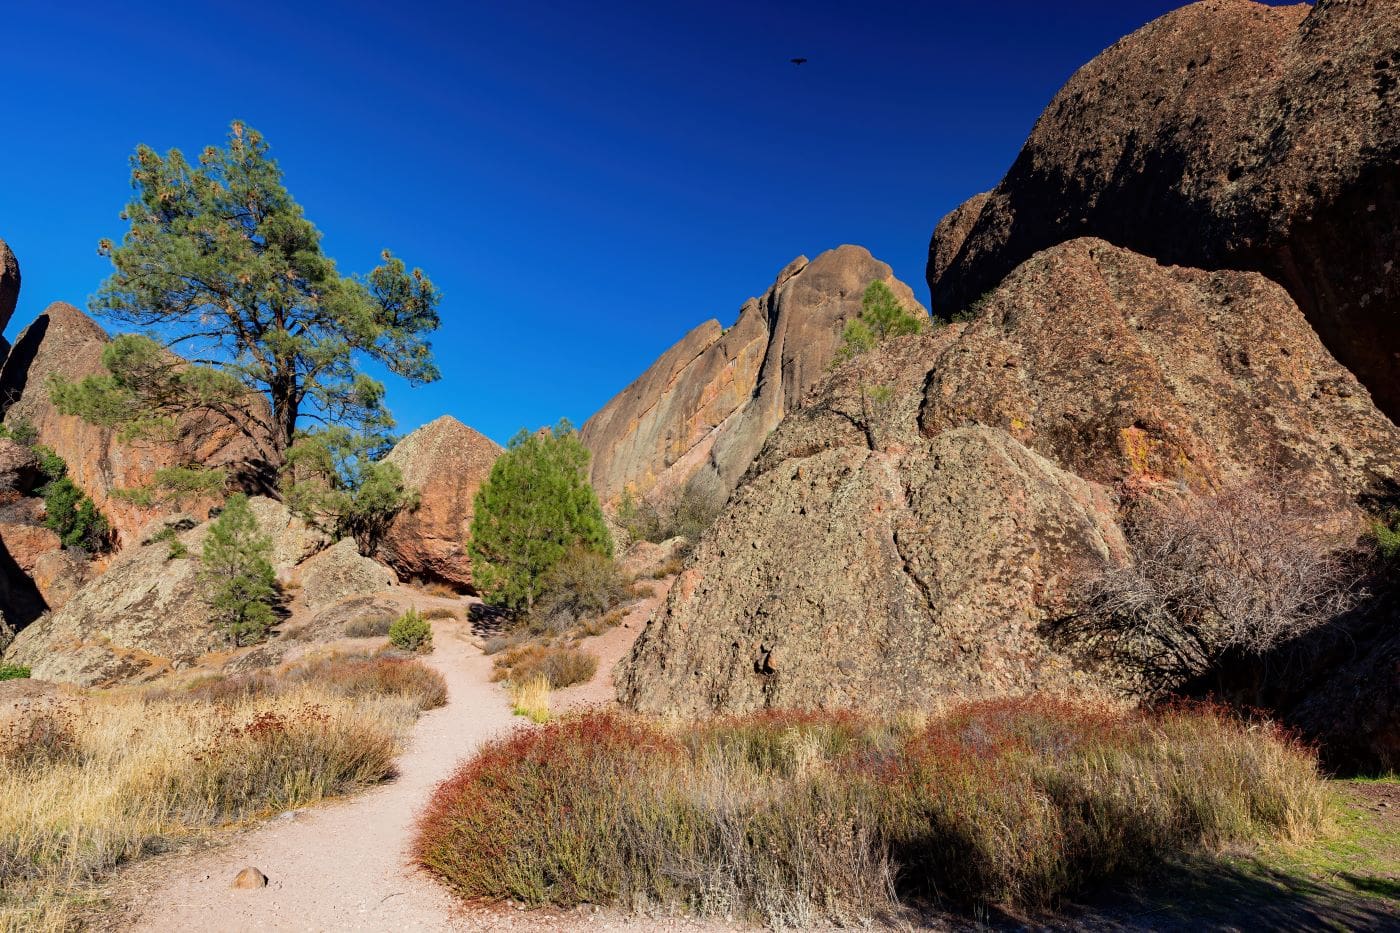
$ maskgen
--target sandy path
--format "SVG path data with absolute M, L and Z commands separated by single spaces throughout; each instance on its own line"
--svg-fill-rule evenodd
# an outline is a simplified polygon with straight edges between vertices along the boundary
M 499 688 L 489 682 L 491 662 L 468 642 L 465 623 L 436 622 L 435 651 L 426 660 L 447 679 L 449 704 L 419 717 L 409 749 L 400 757 L 398 779 L 354 797 L 276 818 L 210 852 L 165 863 L 167 873 L 144 892 L 129 930 L 445 930 L 471 926 L 452 897 L 423 873 L 412 868 L 408 851 L 415 817 L 435 785 L 487 739 L 519 724 L 511 715 Z M 267 888 L 250 891 L 230 889 L 232 878 L 245 865 L 257 866 L 270 878 Z

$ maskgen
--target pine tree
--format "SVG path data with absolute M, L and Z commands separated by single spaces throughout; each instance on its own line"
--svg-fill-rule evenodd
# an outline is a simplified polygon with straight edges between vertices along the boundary
M 566 419 L 550 430 L 533 434 L 523 431 L 515 436 L 476 495 L 469 547 L 474 580 L 488 602 L 508 609 L 529 611 L 542 591 L 541 581 L 547 572 L 575 546 L 611 557 L 612 544 L 598 499 L 586 476 L 590 454 Z
M 103 355 L 109 373 L 74 384 L 57 381 L 50 388 L 60 410 L 137 435 L 169 430 L 188 412 L 225 420 L 257 446 L 270 475 L 282 466 L 292 444 L 318 426 L 339 425 L 371 438 L 386 440 L 394 422 L 383 404 L 384 386 L 363 371 L 369 360 L 416 385 L 439 378 L 428 337 L 438 326 L 439 291 L 423 273 L 385 252 L 384 263 L 363 277 L 343 277 L 322 250 L 321 236 L 285 187 L 281 171 L 259 133 L 235 121 L 225 148 L 207 147 L 194 164 L 175 148 L 163 156 L 143 144 L 132 157 L 132 184 L 137 193 L 122 215 L 131 226 L 119 246 L 106 239 L 99 246 L 115 268 L 92 302 L 93 312 L 117 323 L 136 325 L 143 333 L 120 336 Z M 250 391 L 263 394 L 268 408 L 247 403 Z
M 247 497 L 240 493 L 229 497 L 221 514 L 210 526 L 201 555 L 201 579 L 210 589 L 208 600 L 214 619 L 236 646 L 259 640 L 276 621 L 275 605 L 277 594 L 274 572 L 271 563 L 272 543 L 269 537 L 261 533 Z

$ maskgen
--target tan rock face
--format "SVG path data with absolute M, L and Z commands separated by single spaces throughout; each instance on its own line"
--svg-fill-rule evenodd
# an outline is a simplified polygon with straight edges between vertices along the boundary
M 16 306 L 21 284 L 21 277 L 18 262 L 13 252 L 3 239 L 0 239 L 0 330 L 7 326 Z
M 1364 387 L 1331 357 L 1285 290 L 1257 273 L 1172 268 L 1098 240 L 1080 239 L 1046 250 L 1020 266 L 987 298 L 982 315 L 939 355 L 930 370 L 920 422 L 926 436 L 972 422 L 1000 428 L 1069 471 L 1099 482 L 1184 482 L 1201 490 L 1229 480 L 1282 476 L 1320 496 L 1348 502 L 1400 476 L 1400 431 L 1376 409 Z
M 49 610 L 61 609 L 95 574 L 92 563 L 71 551 L 57 549 L 41 552 L 34 560 L 29 575 Z
M 848 706 L 887 708 L 920 704 L 941 693 L 996 694 L 1090 686 L 1069 661 L 1053 652 L 1036 630 L 1075 566 L 1122 548 L 1108 492 L 1060 470 L 1000 431 L 973 426 L 889 452 L 844 445 L 789 459 L 746 479 L 679 578 L 663 611 L 646 627 L 619 673 L 619 698 L 646 712 L 692 714 L 783 706 Z
M 100 325 L 71 305 L 55 303 L 22 332 L 0 372 L 0 405 L 4 405 L 4 423 L 12 427 L 26 420 L 38 430 L 38 441 L 54 449 L 68 463 L 68 475 L 109 516 L 120 544 L 128 545 L 144 525 L 168 513 L 163 507 L 147 508 L 113 497 L 112 490 L 148 485 L 157 469 L 174 464 L 175 451 L 158 443 L 120 443 L 111 431 L 59 413 L 51 403 L 46 380 L 52 373 L 74 381 L 102 372 L 101 355 L 108 338 Z M 183 442 L 203 464 L 214 466 L 238 464 L 253 455 L 252 445 L 225 424 L 212 424 L 189 418 L 182 426 Z M 198 513 L 216 503 L 211 501 L 192 507 Z
M 1259 274 L 1171 268 L 1097 240 L 1076 240 L 1033 257 L 990 294 L 977 321 L 890 343 L 834 372 L 774 431 L 714 526 L 707 531 L 668 599 L 616 671 L 620 700 L 640 710 L 689 714 L 787 705 L 854 706 L 920 704 L 947 693 L 1004 694 L 1038 690 L 1093 690 L 1103 678 L 1075 666 L 1042 638 L 1042 623 L 1066 610 L 1078 575 L 1107 556 L 1125 557 L 1114 492 L 1124 484 L 1186 481 L 1203 489 L 1224 480 L 1276 476 L 1342 507 L 1396 477 L 1400 433 L 1371 403 L 1365 390 L 1327 353 L 1288 294 Z M 886 402 L 871 402 L 875 388 L 889 389 Z
M 1166 262 L 1202 268 L 1230 267 L 1262 272 L 1285 285 L 1338 360 L 1353 370 L 1392 419 L 1400 415 L 1400 382 L 1393 378 L 1400 342 L 1400 224 L 1400 22 L 1394 0 L 1325 0 L 1314 5 L 1271 7 L 1245 0 L 1206 0 L 1169 13 L 1112 46 L 1078 71 L 1048 106 L 1003 182 L 988 196 L 979 196 L 939 225 L 931 246 L 928 274 L 935 313 L 968 306 L 1034 253 L 1075 237 L 1095 236 Z
M 386 459 L 400 467 L 407 485 L 420 493 L 419 507 L 396 517 L 380 545 L 380 557 L 402 577 L 442 581 L 468 589 L 472 581 L 466 543 L 472 521 L 474 496 L 502 451 L 499 445 L 450 416 L 444 416 L 416 430 L 400 441 Z
M 359 554 L 353 539 L 346 538 L 307 560 L 296 572 L 307 608 L 314 613 L 347 597 L 377 593 L 396 584 L 394 573 L 382 564 Z
M 33 677 L 88 686 L 146 680 L 226 646 L 224 635 L 213 625 L 207 602 L 208 591 L 199 574 L 199 559 L 209 522 L 178 534 L 188 556 L 172 558 L 168 542 L 134 543 L 115 557 L 106 572 L 71 595 L 60 607 L 24 628 L 5 652 L 5 659 L 32 667 Z M 262 498 L 250 500 L 261 531 L 274 540 L 275 569 L 284 574 L 289 568 L 281 562 L 300 550 L 286 542 L 301 539 L 300 524 L 278 503 Z
M 802 257 L 787 266 L 763 297 L 745 302 L 735 325 L 727 330 L 711 320 L 692 331 L 583 425 L 582 438 L 593 454 L 591 470 L 592 483 L 605 503 L 614 503 L 629 487 L 635 495 L 659 497 L 677 494 L 691 483 L 718 500 L 728 495 L 760 449 L 766 436 L 825 374 L 838 346 L 843 323 L 859 314 L 864 291 L 873 280 L 887 283 L 911 310 L 924 313 L 908 287 L 894 278 L 889 267 L 858 246 L 841 246 L 808 262 Z

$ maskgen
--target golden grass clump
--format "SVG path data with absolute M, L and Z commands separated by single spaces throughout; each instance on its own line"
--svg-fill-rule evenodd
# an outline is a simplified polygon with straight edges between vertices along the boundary
M 218 827 L 309 804 L 387 779 L 419 710 L 443 703 L 442 678 L 418 663 L 386 657 L 330 657 L 285 670 L 281 677 L 263 674 L 205 680 L 184 690 L 91 692 L 6 713 L 0 724 L 0 929 L 65 929 L 77 923 L 94 886 L 117 865 Z
M 663 725 L 613 712 L 588 712 L 493 742 L 441 787 L 419 823 L 418 859 L 466 898 L 513 898 L 528 904 L 651 904 L 684 909 L 702 916 L 745 916 L 779 927 L 896 919 L 923 904 L 981 912 L 992 905 L 1022 910 L 1044 908 L 1110 875 L 1143 869 L 1179 853 L 1264 838 L 1309 836 L 1325 816 L 1325 789 L 1311 752 L 1268 725 L 1243 723 L 1211 708 L 1181 708 L 1156 714 L 1128 713 L 1048 698 L 959 704 L 926 719 L 883 720 L 851 713 L 769 712 L 702 723 Z
M 509 686 L 509 692 L 511 697 L 513 714 L 526 717 L 536 724 L 547 722 L 550 714 L 550 682 L 542 675 L 536 674 L 519 681 L 512 681 Z

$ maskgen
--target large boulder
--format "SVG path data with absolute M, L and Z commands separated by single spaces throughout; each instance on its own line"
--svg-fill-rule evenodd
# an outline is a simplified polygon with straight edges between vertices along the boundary
M 1329 354 L 1286 291 L 1258 273 L 1173 268 L 1099 240 L 1079 239 L 1046 250 L 1021 265 L 984 299 L 981 315 L 931 363 L 919 422 L 926 436 L 973 422 L 1002 429 L 1067 470 L 1100 483 L 1182 483 L 1203 491 L 1225 482 L 1279 478 L 1343 505 L 1400 478 L 1400 430 L 1376 409 L 1364 387 Z
M 89 686 L 149 679 L 228 645 L 224 635 L 214 626 L 208 604 L 208 585 L 201 579 L 199 558 L 210 522 L 189 528 L 187 522 L 171 524 L 187 553 L 174 557 L 169 541 L 134 542 L 115 557 L 107 571 L 73 594 L 61 606 L 23 629 L 5 653 L 5 660 L 30 666 L 34 677 Z M 274 539 L 274 568 L 281 574 L 289 570 L 286 560 L 304 557 L 300 542 L 304 539 L 303 526 L 279 503 L 257 497 L 251 501 L 261 532 Z
M 1123 551 L 1108 491 L 1066 473 L 998 430 L 972 426 L 892 450 L 845 445 L 782 460 L 746 480 L 673 587 L 664 610 L 647 625 L 619 673 L 619 698 L 633 708 L 654 713 L 691 715 L 779 706 L 900 707 L 921 704 L 940 694 L 976 695 L 1093 688 L 1072 660 L 1057 653 L 1038 631 L 1076 567 Z
M 109 337 L 95 321 L 71 305 L 55 302 L 21 333 L 0 371 L 0 402 L 7 427 L 27 423 L 36 429 L 38 442 L 52 448 L 68 464 L 68 475 L 111 521 L 119 544 L 129 545 L 143 526 L 170 513 L 163 505 L 147 506 L 113 495 L 114 490 L 148 485 L 157 469 L 175 464 L 180 458 L 176 449 L 181 447 L 206 466 L 231 466 L 237 471 L 260 456 L 256 446 L 239 430 L 221 419 L 190 416 L 180 421 L 178 442 L 121 442 L 113 430 L 88 423 L 79 418 L 60 414 L 52 403 L 47 382 L 51 375 L 74 381 L 104 372 L 100 358 Z M 216 502 L 211 500 L 196 505 L 203 511 Z M 249 398 L 252 405 L 262 404 L 262 398 Z
M 415 430 L 397 444 L 385 460 L 398 466 L 408 487 L 419 492 L 418 507 L 400 513 L 391 524 L 380 545 L 380 557 L 402 577 L 441 581 L 462 588 L 471 588 L 472 578 L 466 543 L 472 521 L 474 497 L 502 450 L 497 444 L 451 416 L 445 415 Z
M 7 326 L 16 306 L 20 290 L 21 278 L 18 262 L 13 252 L 4 240 L 0 238 L 0 332 Z
M 360 554 L 353 539 L 345 538 L 310 558 L 297 569 L 296 579 L 300 586 L 303 600 L 309 611 L 316 612 L 350 597 L 374 594 L 393 587 L 397 581 L 393 571 L 376 561 Z
M 1077 580 L 1107 559 L 1126 560 L 1115 492 L 1136 487 L 1211 488 L 1243 480 L 1280 481 L 1305 491 L 1343 522 L 1362 518 L 1354 503 L 1400 480 L 1400 432 L 1372 404 L 1364 388 L 1329 355 L 1285 291 L 1258 273 L 1174 269 L 1095 239 L 1065 243 L 1031 258 L 986 297 L 977 320 L 889 343 L 837 369 L 773 432 L 715 524 L 706 532 L 670 595 L 616 672 L 620 700 L 648 712 L 691 714 L 786 705 L 919 705 L 941 695 L 1104 690 L 1119 679 L 1062 654 L 1046 624 L 1073 610 Z
M 887 283 L 910 310 L 926 316 L 910 289 L 862 247 L 848 245 L 823 253 L 809 263 L 803 256 L 786 266 L 764 296 L 744 303 L 736 323 L 727 329 L 712 319 L 693 330 L 584 424 L 581 437 L 593 454 L 590 478 L 605 504 L 615 503 L 628 489 L 634 495 L 665 500 L 691 487 L 712 500 L 723 501 L 784 415 L 798 406 L 804 394 L 824 376 L 838 348 L 844 323 L 860 313 L 863 293 L 874 280 Z
M 934 311 L 942 314 L 970 306 L 1034 253 L 1075 237 L 1095 236 L 1168 263 L 1204 268 L 1235 268 L 1262 272 L 1285 286 L 1338 360 L 1353 370 L 1392 419 L 1400 414 L 1400 381 L 1393 378 L 1400 347 L 1400 224 L 1400 24 L 1394 0 L 1328 0 L 1279 8 L 1243 0 L 1206 0 L 1171 12 L 1110 47 L 1076 73 L 1047 107 L 1006 177 L 989 195 L 979 196 L 940 224 L 930 247 L 928 275 Z

